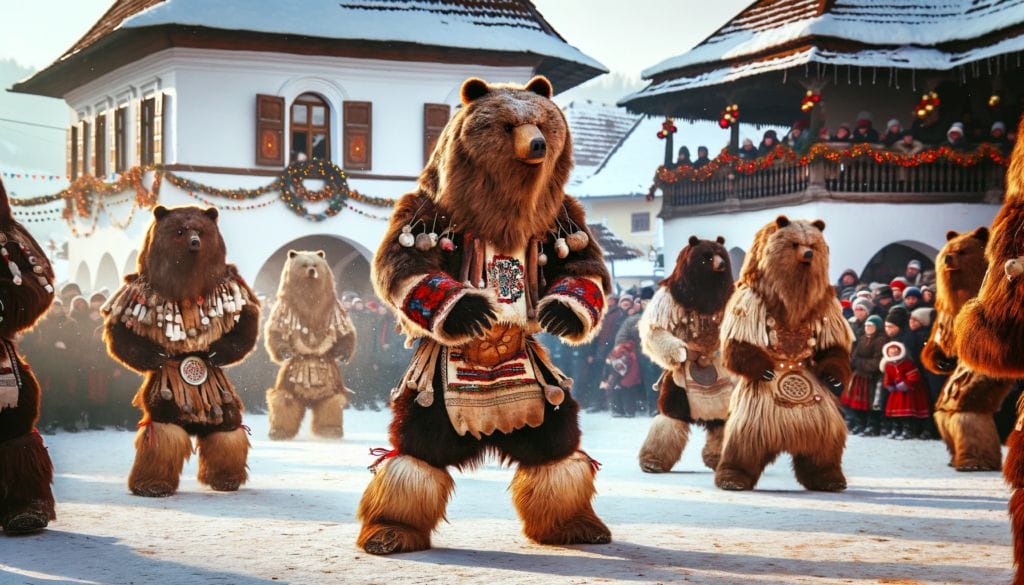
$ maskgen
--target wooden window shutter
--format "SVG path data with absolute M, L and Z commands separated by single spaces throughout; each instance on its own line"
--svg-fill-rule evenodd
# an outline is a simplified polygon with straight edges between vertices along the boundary
M 144 100 L 136 101 L 135 114 L 135 128 L 136 150 L 136 164 L 143 165 L 143 123 L 142 125 L 143 115 L 142 113 Z
M 263 94 L 257 94 L 256 98 L 256 165 L 264 165 L 279 166 L 284 165 L 283 136 L 284 124 L 285 101 L 283 97 Z
M 74 167 L 75 154 L 76 128 L 72 126 L 67 129 L 66 138 L 66 176 L 73 180 L 76 175 Z
M 448 121 L 450 114 L 450 106 L 446 104 L 429 104 L 424 104 L 424 165 L 428 162 L 433 151 L 442 132 Z
M 344 106 L 343 164 L 345 169 L 360 170 L 370 170 L 372 166 L 372 102 L 361 102 L 345 101 Z
M 153 99 L 152 138 L 152 163 L 158 165 L 164 163 L 164 143 L 166 112 L 166 107 L 168 104 L 168 94 L 157 94 Z
M 107 115 L 104 113 L 97 115 L 95 119 L 94 140 L 93 156 L 94 162 L 93 172 L 98 179 L 106 176 L 106 168 L 107 155 L 106 140 L 108 132 L 107 127 Z
M 107 141 L 108 153 L 107 166 L 106 170 L 108 174 L 122 171 L 117 165 L 117 138 L 119 123 L 119 110 L 115 109 L 110 111 L 107 122 L 108 132 Z
M 86 162 L 87 153 L 85 149 L 86 141 L 85 137 L 88 127 L 87 123 L 83 121 L 78 124 L 77 130 L 76 149 L 76 161 L 75 159 L 76 176 L 82 176 L 87 173 L 88 168 Z

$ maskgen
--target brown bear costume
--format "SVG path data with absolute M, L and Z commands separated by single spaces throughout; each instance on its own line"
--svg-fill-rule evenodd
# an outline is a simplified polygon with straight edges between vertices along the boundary
M 707 436 L 702 454 L 705 465 L 713 470 L 717 468 L 721 452 L 723 434 L 734 383 L 722 365 L 719 332 L 726 303 L 734 291 L 730 259 L 722 237 L 712 241 L 691 236 L 687 245 L 679 253 L 673 273 L 663 281 L 644 312 L 639 324 L 643 351 L 665 370 L 659 382 L 659 414 L 655 417 L 639 455 L 641 470 L 654 473 L 668 472 L 680 458 L 687 442 L 691 423 L 701 424 L 706 430 Z
M 317 436 L 338 438 L 343 435 L 343 409 L 347 403 L 344 383 L 337 359 L 349 360 L 355 351 L 356 333 L 348 314 L 337 297 L 334 278 L 323 251 L 290 251 L 283 269 L 275 304 L 265 326 L 265 346 L 273 361 L 281 365 L 274 387 L 268 390 L 266 397 L 270 423 L 269 437 L 275 440 L 294 438 L 298 431 L 307 408 L 312 409 L 312 430 Z
M 984 277 L 979 294 L 964 305 L 955 322 L 957 357 L 974 372 L 995 378 L 1024 379 L 1024 329 L 1024 240 L 1020 237 L 1024 229 L 1024 140 L 1017 140 L 1006 179 L 1007 189 L 1003 206 L 994 219 L 985 253 L 990 268 Z M 1003 467 L 1004 477 L 1013 489 L 1009 507 L 1014 546 L 1014 563 L 1017 568 L 1014 585 L 1024 585 L 1024 419 L 1019 402 L 1017 425 L 1007 440 L 1008 450 L 1007 459 Z M 1019 130 L 1024 130 L 1023 118 Z
M 960 471 L 993 471 L 1001 468 L 1001 443 L 993 417 L 1012 388 L 1012 380 L 993 378 L 973 371 L 964 364 L 957 364 L 955 318 L 966 302 L 977 294 L 988 266 L 983 252 L 990 236 L 987 227 L 980 227 L 964 235 L 953 231 L 947 232 L 947 242 L 937 256 L 937 295 L 935 304 L 937 319 L 932 338 L 927 341 L 922 351 L 922 363 L 934 373 L 950 375 L 935 406 L 934 416 L 938 430 L 951 454 L 951 466 Z
M 834 393 L 850 382 L 852 332 L 828 279 L 828 247 L 823 237 L 824 221 L 793 220 L 782 215 L 759 230 L 743 265 L 737 289 L 727 305 L 721 329 L 721 341 L 725 367 L 742 377 L 732 398 L 721 457 L 715 476 L 716 486 L 727 490 L 752 490 L 766 466 L 783 451 L 792 454 L 796 478 L 807 490 L 840 491 L 847 487 L 841 466 L 847 429 Z
M 23 534 L 43 529 L 55 518 L 54 501 L 51 489 L 53 467 L 43 440 L 35 428 L 40 406 L 40 386 L 28 365 L 17 353 L 13 340 L 17 334 L 30 328 L 47 309 L 53 300 L 53 273 L 47 258 L 38 244 L 21 224 L 14 219 L 4 186 L 0 181 L 0 248 L 4 265 L 0 270 L 0 526 L 6 534 Z
M 429 548 L 431 533 L 442 518 L 454 484 L 446 467 L 473 468 L 490 452 L 519 465 L 510 489 L 527 537 L 548 544 L 609 543 L 611 534 L 592 509 L 595 463 L 579 449 L 578 405 L 568 392 L 572 382 L 553 365 L 533 335 L 543 329 L 572 343 L 584 343 L 598 330 L 610 281 L 600 250 L 587 231 L 582 206 L 563 192 L 572 164 L 572 144 L 565 118 L 550 98 L 553 89 L 547 79 L 537 76 L 525 86 L 493 85 L 472 77 L 462 85 L 462 106 L 451 119 L 420 178 L 418 190 L 400 199 L 372 268 L 377 293 L 398 313 L 403 330 L 418 342 L 411 366 L 392 394 L 391 452 L 382 458 L 357 510 L 363 524 L 357 543 L 370 553 L 385 554 Z M 442 233 L 432 232 L 435 219 Z
M 249 442 L 242 424 L 242 403 L 221 367 L 241 361 L 255 346 L 259 328 L 259 304 L 251 290 L 225 258 L 225 246 L 217 225 L 218 210 L 193 207 L 168 208 L 157 206 L 137 260 L 138 273 L 125 276 L 125 283 L 100 310 L 105 317 L 104 338 L 111 356 L 146 377 L 132 403 L 144 412 L 135 441 L 136 458 L 128 480 L 129 489 L 139 496 L 164 497 L 176 492 L 182 467 L 193 451 L 190 435 L 198 435 L 199 481 L 218 491 L 233 491 L 246 481 Z

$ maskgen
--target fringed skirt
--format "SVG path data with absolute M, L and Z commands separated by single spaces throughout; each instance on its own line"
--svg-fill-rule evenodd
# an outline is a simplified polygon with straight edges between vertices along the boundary
M 866 411 L 870 409 L 871 395 L 871 380 L 859 374 L 854 374 L 851 383 L 843 392 L 840 399 L 842 404 L 853 410 L 862 411 Z

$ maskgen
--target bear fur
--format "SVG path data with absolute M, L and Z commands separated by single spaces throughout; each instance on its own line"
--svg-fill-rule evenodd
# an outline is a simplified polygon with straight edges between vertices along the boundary
M 673 273 L 662 281 L 639 322 L 643 352 L 665 370 L 659 382 L 658 416 L 654 419 L 639 455 L 641 469 L 647 472 L 668 472 L 681 456 L 686 444 L 691 423 L 698 423 L 706 429 L 707 437 L 702 454 L 705 465 L 715 471 L 720 457 L 725 422 L 734 382 L 722 365 L 719 338 L 719 332 L 726 303 L 734 291 L 730 259 L 722 237 L 704 241 L 692 235 L 687 245 L 679 252 Z
M 221 368 L 241 361 L 254 347 L 259 331 L 259 303 L 234 266 L 226 263 L 226 249 L 217 224 L 218 212 L 213 208 L 156 206 L 137 261 L 137 273 L 125 276 L 125 282 L 100 311 L 105 316 L 104 337 L 110 356 L 145 377 L 132 403 L 143 411 L 136 440 L 136 458 L 128 481 L 130 490 L 139 496 L 162 497 L 176 492 L 182 467 L 193 451 L 190 435 L 196 436 L 199 459 L 199 481 L 218 491 L 233 491 L 246 481 L 249 442 L 242 421 L 243 404 Z M 205 372 L 205 379 L 185 378 L 189 363 L 193 372 Z
M 7 399 L 0 403 L 0 528 L 6 534 L 22 534 L 42 530 L 55 516 L 54 499 L 51 489 L 53 466 L 43 441 L 35 427 L 40 407 L 40 386 L 30 367 L 16 351 L 13 341 L 18 334 L 31 328 L 52 303 L 54 276 L 48 260 L 39 245 L 24 227 L 14 219 L 3 184 L 0 180 L 0 231 L 6 238 L 4 247 L 9 253 L 11 261 L 18 265 L 23 277 L 19 285 L 6 265 L 0 269 L 0 304 L 3 318 L 0 322 L 0 335 L 3 345 L 3 361 L 9 360 L 17 376 L 15 385 L 7 390 L 17 393 L 3 395 Z M 15 241 L 25 246 L 26 254 Z M 40 281 L 38 277 L 45 279 L 49 286 Z M 34 273 L 34 265 L 40 268 Z
M 454 485 L 447 467 L 468 468 L 479 465 L 489 452 L 518 465 L 510 490 L 528 538 L 546 544 L 609 543 L 610 532 L 593 511 L 595 463 L 579 449 L 578 405 L 569 392 L 572 382 L 554 366 L 533 335 L 544 330 L 570 343 L 584 343 L 598 331 L 610 282 L 598 245 L 587 229 L 582 206 L 563 192 L 572 167 L 572 140 L 562 111 L 551 101 L 552 89 L 547 79 L 538 76 L 525 85 L 489 84 L 473 77 L 462 84 L 462 105 L 446 126 L 415 190 L 398 201 L 372 267 L 376 293 L 398 314 L 400 325 L 417 347 L 409 369 L 392 392 L 391 451 L 375 464 L 376 472 L 359 505 L 358 516 L 363 523 L 357 544 L 373 555 L 428 549 L 431 533 L 442 518 Z
M 356 332 L 347 311 L 343 308 L 337 296 L 334 277 L 323 251 L 300 251 L 290 250 L 282 272 L 275 304 L 265 326 L 265 346 L 272 360 L 281 365 L 274 387 L 267 390 L 267 400 L 271 440 L 290 439 L 297 434 L 307 407 L 313 411 L 312 429 L 316 436 L 339 438 L 343 435 L 343 409 L 348 402 L 338 360 L 349 361 L 355 352 Z
M 765 466 L 783 452 L 791 453 L 797 480 L 808 490 L 841 491 L 847 486 L 841 465 L 847 432 L 836 395 L 851 379 L 852 332 L 828 279 L 829 249 L 823 236 L 824 221 L 792 220 L 781 216 L 758 231 L 740 274 L 737 289 L 727 305 L 720 332 L 725 367 L 740 377 L 730 407 L 721 458 L 714 481 L 723 490 L 753 490 Z
M 1016 379 L 1024 378 L 1024 356 L 1019 348 L 1024 347 L 1024 304 L 1020 303 L 1024 289 L 1024 250 L 1021 246 L 1020 234 L 1024 228 L 1024 140 L 1015 144 L 1006 178 L 1006 192 L 1003 205 L 992 223 L 985 254 L 989 267 L 977 296 L 966 303 L 956 318 L 957 355 L 960 361 L 973 371 L 993 378 Z M 1009 506 L 1014 547 L 1015 585 L 1024 585 L 1024 443 L 1021 405 L 1018 401 L 1018 421 L 1007 441 L 1008 450 L 1003 469 L 1004 477 L 1013 490 Z M 1023 118 L 1017 131 L 1024 130 Z
M 993 416 L 998 411 L 1012 387 L 1013 381 L 995 378 L 973 371 L 964 364 L 958 364 L 955 322 L 958 313 L 980 289 L 988 264 L 983 251 L 990 237 L 988 227 L 981 227 L 962 235 L 954 231 L 947 232 L 947 242 L 937 256 L 937 293 L 936 302 L 937 320 L 933 334 L 922 350 L 922 362 L 932 372 L 949 376 L 935 405 L 934 418 L 938 429 L 951 455 L 950 465 L 959 471 L 993 471 L 1001 468 L 1001 444 Z

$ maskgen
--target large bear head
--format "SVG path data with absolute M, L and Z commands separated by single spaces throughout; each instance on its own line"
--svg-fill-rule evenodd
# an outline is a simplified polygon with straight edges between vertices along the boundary
M 687 245 L 678 254 L 675 267 L 670 276 L 663 280 L 660 284 L 667 287 L 673 298 L 679 304 L 702 313 L 716 313 L 723 308 L 734 290 L 730 257 L 724 246 L 725 240 L 721 235 L 715 240 L 702 240 L 695 236 L 691 236 Z
M 745 259 L 739 280 L 760 295 L 776 318 L 781 318 L 791 326 L 797 326 L 808 319 L 825 312 L 829 303 L 835 303 L 835 294 L 828 277 L 829 249 L 823 236 L 825 225 L 823 221 L 792 220 L 781 214 L 772 222 L 764 226 L 756 233 L 753 245 Z
M 277 298 L 302 313 L 314 316 L 328 315 L 337 304 L 337 295 L 333 273 L 326 259 L 325 252 L 321 250 L 313 251 L 305 251 L 289 250 L 287 259 L 282 271 Z
M 151 287 L 158 293 L 166 298 L 175 300 L 192 299 L 212 293 L 227 275 L 226 248 L 217 224 L 218 212 L 216 208 L 202 208 L 191 206 L 171 208 L 156 206 L 153 211 L 153 220 L 149 227 L 138 257 L 138 273 L 147 279 Z
M 506 251 L 521 249 L 530 238 L 541 236 L 554 225 L 564 199 L 564 187 L 572 168 L 572 142 L 565 117 L 551 98 L 553 91 L 550 82 L 539 75 L 523 86 L 508 84 L 491 84 L 476 78 L 466 79 L 461 90 L 463 106 L 457 110 L 445 128 L 420 178 L 420 188 L 453 215 L 451 219 L 458 229 L 471 231 Z
M 988 227 L 980 227 L 970 232 L 961 234 L 952 230 L 947 233 L 947 241 L 938 254 L 936 260 L 936 297 L 935 306 L 938 311 L 954 316 L 967 301 L 978 293 L 988 266 L 985 256 L 985 247 L 989 239 Z

